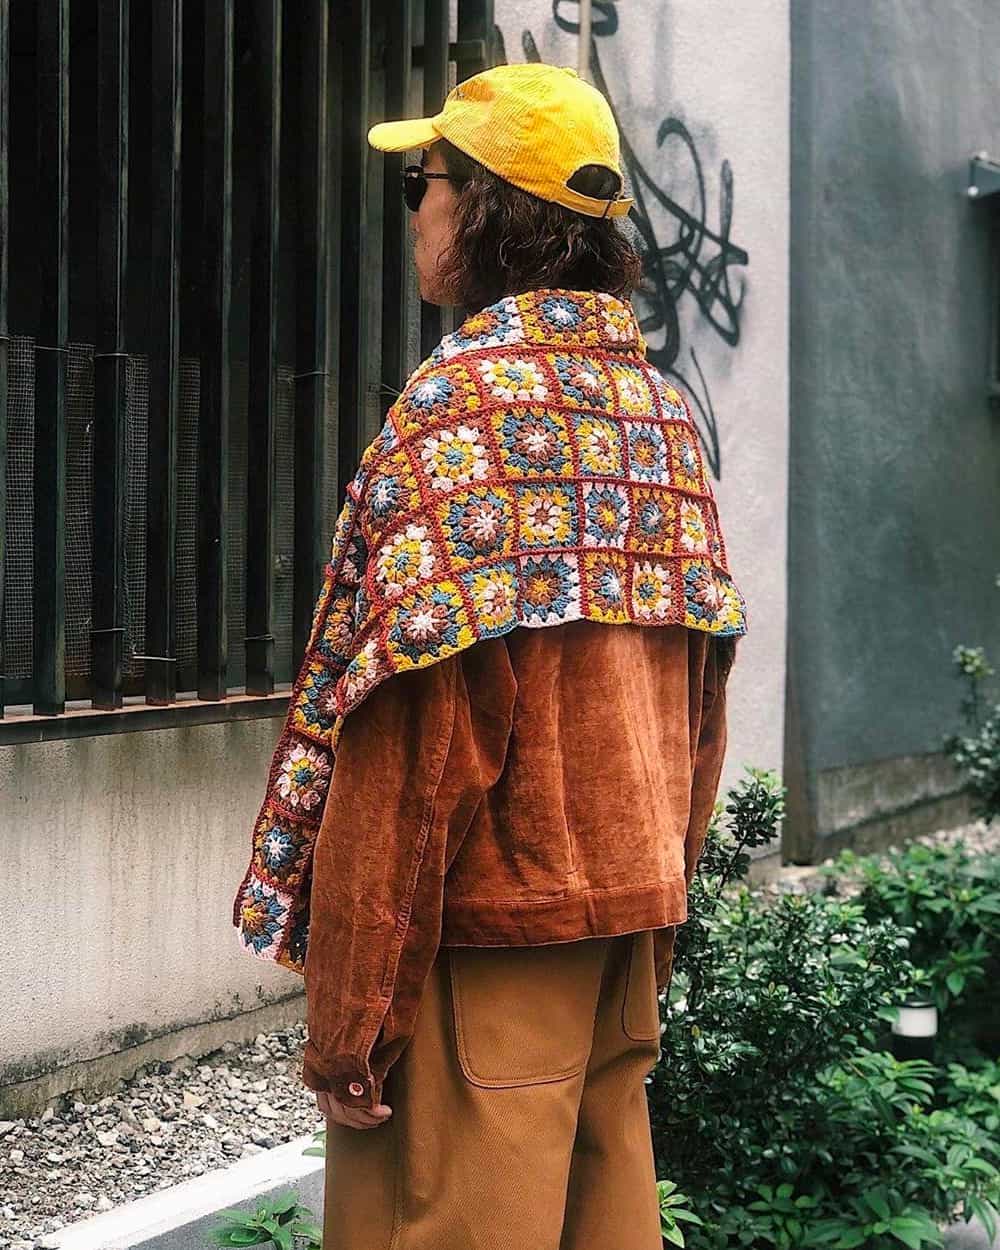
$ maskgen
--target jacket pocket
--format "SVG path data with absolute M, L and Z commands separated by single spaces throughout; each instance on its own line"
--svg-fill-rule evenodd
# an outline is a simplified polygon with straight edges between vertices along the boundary
M 608 948 L 608 938 L 590 938 L 565 943 L 512 947 L 449 947 L 449 968 L 457 1057 L 466 1080 L 483 1088 L 523 1086 L 567 1079 L 584 1071 L 590 1056 L 596 1012 Z
M 634 932 L 629 951 L 626 983 L 622 1009 L 622 1025 L 624 1033 L 631 1039 L 637 1041 L 660 1041 L 660 1023 L 653 936 L 653 930 Z

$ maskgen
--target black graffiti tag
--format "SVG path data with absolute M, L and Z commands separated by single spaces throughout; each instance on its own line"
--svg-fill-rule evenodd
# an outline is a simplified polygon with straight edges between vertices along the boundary
M 683 374 L 678 361 L 682 344 L 676 305 L 686 292 L 696 300 L 701 315 L 724 341 L 734 348 L 739 343 L 743 283 L 735 296 L 730 282 L 730 267 L 749 264 L 749 254 L 730 240 L 733 211 L 733 173 L 728 159 L 720 167 L 719 230 L 708 228 L 705 178 L 694 138 L 680 119 L 667 116 L 657 130 L 656 143 L 661 152 L 668 144 L 681 149 L 675 167 L 687 162 L 693 205 L 688 210 L 664 190 L 636 156 L 607 87 L 597 47 L 597 39 L 614 35 L 618 28 L 617 12 L 609 0 L 594 0 L 589 63 L 592 82 L 608 100 L 621 136 L 622 157 L 635 203 L 630 215 L 639 236 L 643 263 L 643 279 L 633 296 L 644 337 L 662 336 L 662 344 L 648 348 L 648 358 L 666 378 L 673 378 L 695 403 L 705 454 L 715 478 L 722 477 L 717 425 L 708 385 L 692 347 L 688 348 L 698 379 L 697 387 Z M 562 12 L 570 4 L 576 10 L 576 0 L 553 0 L 553 20 L 562 31 L 579 33 L 578 22 Z M 529 62 L 541 60 L 532 32 L 525 30 L 522 36 L 524 55 Z M 671 238 L 661 243 L 649 212 L 655 207 L 658 222 L 669 222 Z

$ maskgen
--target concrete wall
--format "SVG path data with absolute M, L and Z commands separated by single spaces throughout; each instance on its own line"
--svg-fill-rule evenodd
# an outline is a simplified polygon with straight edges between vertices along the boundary
M 230 920 L 232 901 L 250 855 L 250 831 L 263 795 L 263 780 L 282 722 L 271 719 L 128 733 L 0 748 L 0 823 L 4 847 L 4 1011 L 0 1012 L 0 1121 L 66 1089 L 100 1087 L 151 1059 L 208 1051 L 227 1039 L 239 1040 L 305 1015 L 300 976 L 244 954 Z
M 1000 215 L 1000 204 L 973 204 L 964 196 L 969 155 L 985 147 L 1000 157 L 1000 7 L 992 0 L 925 5 L 903 0 L 811 0 L 792 4 L 792 238 L 789 727 L 786 772 L 795 783 L 788 825 L 802 863 L 847 841 L 861 846 L 879 839 L 878 824 L 891 823 L 894 837 L 961 820 L 964 809 L 950 765 L 938 754 L 943 733 L 959 726 L 960 687 L 952 673 L 951 650 L 959 641 L 1000 653 L 1000 622 L 994 578 L 1000 567 L 1000 415 L 990 409 L 985 392 L 994 296 L 989 231 Z
M 789 0 L 757 0 L 750 6 L 723 0 L 646 1 L 615 6 L 594 4 L 592 82 L 603 81 L 625 142 L 634 156 L 632 184 L 661 261 L 650 272 L 663 277 L 670 294 L 651 280 L 634 301 L 640 314 L 666 322 L 646 332 L 652 356 L 663 373 L 681 382 L 697 405 L 703 448 L 715 467 L 715 486 L 733 573 L 749 603 L 749 632 L 740 645 L 730 684 L 729 748 L 721 785 L 724 789 L 740 778 L 745 764 L 781 770 L 784 733 L 788 439 Z M 538 58 L 549 63 L 577 66 L 576 3 L 545 0 L 502 0 L 496 7 L 509 61 Z M 671 304 L 677 308 L 676 339 L 671 324 Z M 722 207 L 729 198 L 729 225 Z

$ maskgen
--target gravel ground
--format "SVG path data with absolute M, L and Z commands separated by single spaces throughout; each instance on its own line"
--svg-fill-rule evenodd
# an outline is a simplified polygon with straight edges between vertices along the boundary
M 90 1104 L 69 1095 L 39 1118 L 0 1122 L 0 1250 L 44 1250 L 48 1236 L 61 1227 L 325 1127 L 313 1093 L 301 1083 L 301 1060 L 305 1039 L 304 1023 L 264 1035 L 241 1047 L 231 1043 L 196 1062 L 187 1057 L 149 1064 L 112 1094 Z
M 301 1061 L 306 1027 L 301 1024 L 264 1035 L 241 1047 L 231 1043 L 196 1062 L 185 1056 L 170 1063 L 156 1062 L 141 1070 L 114 1093 L 94 1103 L 82 1103 L 70 1095 L 38 1118 L 0 1123 L 0 1250 L 45 1250 L 47 1236 L 65 1225 L 325 1127 L 313 1093 L 301 1084 Z M 973 853 L 1000 852 L 1000 821 L 990 830 L 979 820 L 961 828 L 915 839 L 928 844 L 951 844 L 961 838 Z M 784 869 L 781 880 L 763 889 L 779 890 L 818 888 L 821 883 L 813 868 Z
M 1000 854 L 1000 820 L 990 828 L 981 819 L 950 830 L 921 835 L 911 839 L 909 845 L 918 844 L 929 846 L 952 846 L 962 840 L 969 855 Z M 782 866 L 779 878 L 754 887 L 767 894 L 798 893 L 810 890 L 822 890 L 827 880 L 818 870 L 821 865 Z M 860 891 L 861 883 L 844 881 L 838 877 L 838 896 L 848 898 Z M 888 854 L 878 856 L 884 867 L 889 865 Z M 833 858 L 822 860 L 822 865 L 833 864 Z

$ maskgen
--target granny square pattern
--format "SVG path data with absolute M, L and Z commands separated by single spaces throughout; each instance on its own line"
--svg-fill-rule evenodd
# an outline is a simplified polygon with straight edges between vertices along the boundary
M 631 305 L 606 293 L 546 289 L 505 298 L 466 319 L 414 372 L 363 455 L 339 516 L 303 662 L 292 690 L 286 721 L 271 762 L 263 802 L 253 829 L 250 861 L 233 903 L 233 922 L 245 951 L 303 974 L 307 949 L 313 844 L 321 823 L 343 719 L 393 673 L 426 666 L 517 627 L 542 628 L 580 619 L 637 626 L 679 625 L 724 636 L 747 632 L 746 605 L 729 572 L 716 503 L 687 401 L 646 359 L 646 347 Z

